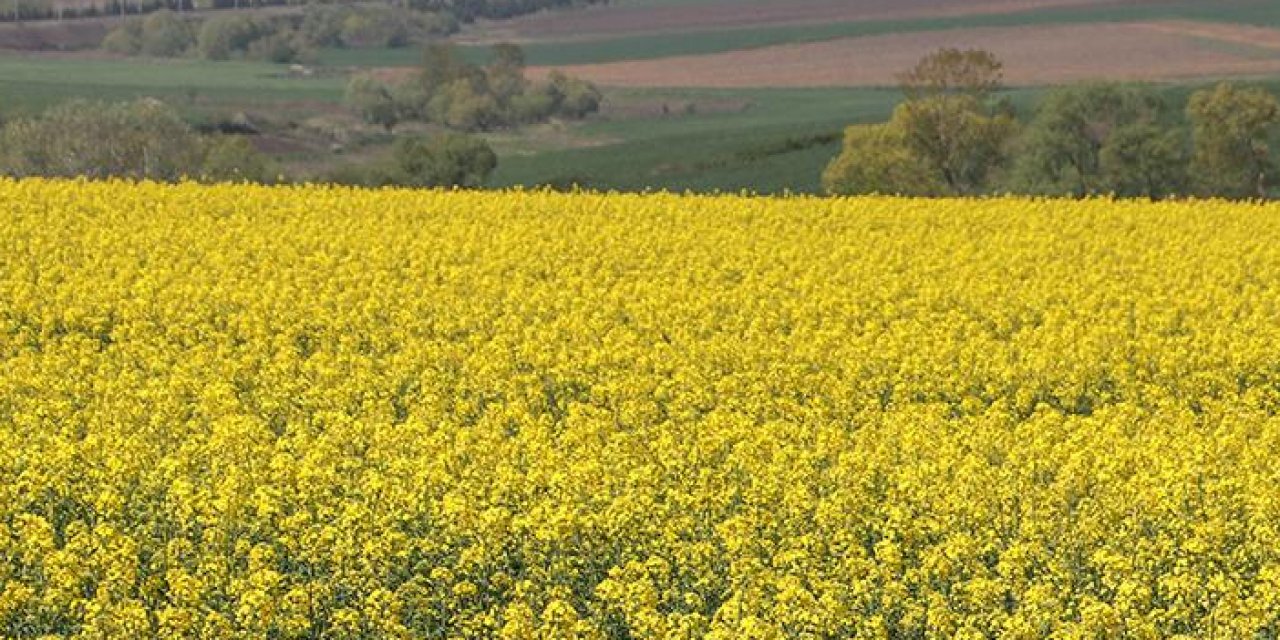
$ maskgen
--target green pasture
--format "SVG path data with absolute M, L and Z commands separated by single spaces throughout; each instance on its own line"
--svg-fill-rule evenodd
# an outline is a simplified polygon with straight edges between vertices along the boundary
M 779 192 L 784 190 L 817 191 L 820 170 L 839 149 L 839 133 L 850 123 L 885 119 L 899 98 L 895 91 L 876 89 L 817 89 L 813 90 L 716 90 L 630 91 L 609 94 L 612 101 L 668 101 L 672 104 L 695 104 L 692 114 L 676 109 L 671 114 L 611 119 L 607 117 L 587 122 L 574 131 L 583 138 L 615 141 L 603 146 L 503 155 L 491 183 L 496 186 L 548 184 L 565 186 L 574 183 L 592 188 L 625 190 L 662 189 L 674 190 Z M 718 111 L 704 112 L 706 104 L 718 105 Z
M 0 113 L 13 114 L 35 113 L 51 105 L 74 98 L 91 98 L 111 101 L 150 97 L 166 100 L 180 107 L 191 103 L 250 106 L 287 102 L 335 102 L 341 99 L 345 78 L 340 76 L 318 77 L 293 77 L 288 66 L 241 62 L 211 62 L 183 59 L 155 60 L 139 58 L 115 59 L 11 54 L 0 56 Z

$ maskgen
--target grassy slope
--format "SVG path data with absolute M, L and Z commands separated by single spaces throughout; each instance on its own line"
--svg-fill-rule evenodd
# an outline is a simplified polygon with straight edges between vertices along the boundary
M 77 97 L 118 100 L 147 96 L 168 100 L 179 106 L 195 98 L 204 103 L 252 105 L 279 102 L 338 101 L 341 97 L 345 79 L 338 77 L 312 78 L 289 78 L 287 66 L 236 62 L 207 62 L 191 60 L 89 59 L 66 57 L 38 57 L 19 55 L 0 55 L 0 114 L 33 113 L 53 104 Z
M 492 183 L 500 185 L 578 182 L 586 186 L 627 190 L 654 189 L 737 190 L 745 188 L 764 193 L 785 190 L 811 191 L 817 187 L 817 172 L 839 148 L 835 141 L 792 152 L 782 152 L 789 141 L 804 141 L 812 136 L 837 134 L 847 123 L 885 118 L 897 100 L 895 92 L 883 90 L 784 90 L 631 92 L 620 99 L 640 98 L 701 101 L 741 100 L 748 106 L 732 113 L 712 113 L 588 123 L 581 128 L 581 134 L 623 141 L 602 147 L 550 151 L 531 156 L 504 156 Z

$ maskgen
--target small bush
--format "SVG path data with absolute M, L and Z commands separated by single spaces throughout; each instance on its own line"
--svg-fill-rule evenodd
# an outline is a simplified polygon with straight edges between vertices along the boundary
M 168 10 L 162 10 L 147 16 L 142 22 L 140 40 L 140 54 L 156 57 L 175 57 L 185 55 L 195 45 L 195 33 L 191 23 Z
M 412 186 L 452 186 L 479 187 L 497 166 L 497 157 L 487 143 L 476 137 L 455 133 L 445 133 L 430 137 L 404 137 L 396 141 L 393 150 L 393 155 L 399 183 Z

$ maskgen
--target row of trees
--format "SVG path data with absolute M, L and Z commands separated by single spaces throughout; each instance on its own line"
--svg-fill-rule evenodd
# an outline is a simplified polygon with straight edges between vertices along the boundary
M 121 15 L 140 15 L 166 10 L 177 12 L 301 5 L 332 5 L 348 3 L 350 0 L 102 0 L 71 4 L 54 0 L 15 0 L 3 4 L 5 9 L 0 9 L 0 21 L 47 20 Z M 548 9 L 608 3 L 608 0 L 388 0 L 387 5 L 436 13 L 455 21 L 470 22 L 480 18 L 495 19 L 509 18 Z
M 121 103 L 110 103 L 76 100 L 52 108 L 35 117 L 12 120 L 0 128 L 0 175 L 19 177 L 69 177 L 145 179 L 167 181 L 183 180 L 272 182 L 285 179 L 271 160 L 256 151 L 249 137 L 241 135 L 200 134 L 167 104 L 151 98 Z M 386 161 L 339 169 L 322 178 L 327 182 L 371 186 L 480 186 L 497 166 L 497 157 L 484 140 L 452 131 L 428 135 L 398 137 Z
M 1150 87 L 1097 83 L 1051 90 L 1026 124 L 1019 121 L 1008 101 L 998 97 L 1002 84 L 1002 63 L 986 51 L 948 49 L 927 57 L 900 79 L 906 97 L 886 123 L 848 127 L 841 154 L 830 163 L 823 175 L 824 188 L 835 194 L 884 193 L 933 196 L 1002 192 L 1077 197 L 1106 194 L 1154 198 L 1194 195 L 1240 198 L 1266 197 L 1277 184 L 1277 163 L 1272 144 L 1280 132 L 1280 102 L 1265 90 L 1225 84 L 1195 92 L 1181 109 Z
M 159 57 L 194 56 L 212 60 L 243 58 L 280 62 L 291 62 L 308 59 L 314 51 L 322 48 L 401 47 L 426 37 L 447 35 L 457 30 L 458 24 L 446 13 L 420 12 L 387 5 L 310 5 L 300 15 L 272 16 L 245 14 L 227 14 L 204 18 L 194 18 L 166 10 L 126 21 L 108 33 L 102 43 L 103 49 L 113 53 Z
M 355 75 L 346 89 L 346 104 L 368 123 L 382 126 L 390 131 L 399 123 L 407 121 L 427 122 L 462 131 L 479 131 L 544 121 L 552 117 L 577 119 L 598 111 L 603 95 L 589 82 L 553 72 L 544 83 L 531 83 L 525 76 L 526 66 L 523 51 L 516 45 L 501 44 L 494 47 L 491 62 L 483 67 L 463 60 L 454 46 L 435 44 L 425 48 L 423 63 L 417 73 L 398 82 L 389 82 L 369 73 Z

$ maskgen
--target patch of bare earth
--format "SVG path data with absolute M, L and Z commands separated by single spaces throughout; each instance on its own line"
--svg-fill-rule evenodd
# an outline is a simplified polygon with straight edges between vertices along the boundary
M 716 54 L 560 67 L 567 73 L 605 85 L 631 87 L 699 87 L 722 88 L 772 87 L 882 86 L 895 84 L 895 76 L 938 47 L 980 47 L 992 51 L 1006 63 L 1006 80 L 1012 85 L 1035 85 L 1097 80 L 1165 80 L 1219 76 L 1270 74 L 1280 72 L 1280 57 L 1250 55 L 1213 44 L 1217 40 L 1202 33 L 1188 34 L 1144 23 L 965 29 L 888 35 L 779 46 Z M 1280 31 L 1248 28 L 1250 45 L 1280 37 Z M 548 69 L 534 68 L 532 75 L 547 73 Z
M 1057 7 L 1125 5 L 1158 3 L 1163 0 L 746 0 L 719 0 L 715 2 L 681 6 L 637 7 L 619 3 L 574 10 L 543 12 L 508 20 L 483 23 L 471 34 L 470 41 L 480 41 L 597 38 L 650 33 L 676 32 L 838 22 L 953 17 L 968 15 L 1009 13 Z

